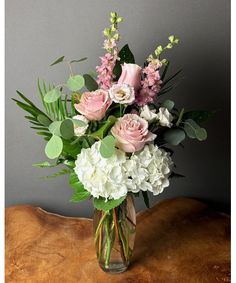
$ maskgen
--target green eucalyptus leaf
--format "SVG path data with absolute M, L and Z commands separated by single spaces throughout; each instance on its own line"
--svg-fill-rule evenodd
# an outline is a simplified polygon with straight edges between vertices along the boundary
M 45 152 L 48 158 L 53 159 L 54 159 L 60 156 L 61 153 L 63 148 L 63 143 L 61 138 L 55 135 L 53 135 L 50 139 L 46 145 L 45 150 Z
M 165 100 L 162 104 L 161 102 L 161 107 L 164 107 L 168 109 L 168 111 L 171 111 L 173 108 L 175 104 L 172 100 Z
M 37 117 L 37 121 L 44 126 L 48 127 L 51 123 L 52 121 L 46 116 L 42 114 L 39 114 Z
M 184 129 L 188 137 L 193 139 L 197 137 L 196 136 L 195 129 L 189 124 L 185 124 L 184 127 Z
M 60 96 L 62 95 L 61 91 L 57 88 L 54 88 L 52 89 L 45 94 L 44 98 L 44 102 L 48 103 L 52 103 L 57 101 Z
M 196 136 L 199 141 L 202 141 L 207 139 L 207 133 L 205 129 L 204 128 L 200 128 L 196 130 Z
M 72 119 L 67 119 L 63 121 L 62 122 L 60 126 L 60 132 L 62 137 L 67 140 L 71 139 L 74 135 L 74 126 L 72 121 L 70 120 Z
M 63 61 L 65 56 L 62 56 L 60 57 L 53 62 L 50 66 L 56 65 L 57 64 Z
M 60 128 L 62 121 L 55 121 L 49 125 L 49 130 L 52 134 L 57 136 L 61 136 L 60 129 Z
M 72 120 L 74 125 L 77 127 L 84 127 L 88 125 L 84 122 L 84 121 L 76 119 L 70 119 Z
M 83 86 L 84 88 L 85 82 L 84 77 L 80 75 L 76 75 L 74 76 L 70 76 L 70 77 L 67 82 L 67 87 L 72 91 L 77 91 L 81 89 Z
M 115 145 L 116 141 L 114 137 L 111 135 L 106 136 L 104 139 L 101 140 L 100 152 L 102 156 L 102 157 L 106 158 L 110 158 L 115 152 Z
M 186 119 L 184 123 L 184 129 L 187 135 L 191 138 L 196 138 L 200 141 L 202 141 L 206 139 L 207 137 L 207 133 L 205 129 L 200 127 L 195 121 L 191 119 Z
M 107 200 L 104 198 L 94 198 L 93 202 L 94 206 L 97 210 L 102 210 L 106 212 L 118 206 L 125 200 L 126 196 L 125 196 L 116 200 L 112 199 L 113 200 Z
M 85 81 L 85 87 L 90 91 L 94 91 L 98 89 L 98 85 L 96 81 L 95 81 L 93 77 L 88 74 L 84 74 L 83 76 Z
M 177 145 L 181 143 L 185 138 L 185 132 L 181 129 L 175 128 L 177 129 L 168 129 L 163 135 L 164 140 L 169 144 L 173 145 Z

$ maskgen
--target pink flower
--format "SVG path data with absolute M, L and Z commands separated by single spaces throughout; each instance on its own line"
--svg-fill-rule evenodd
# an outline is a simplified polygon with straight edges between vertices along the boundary
M 107 91 L 99 89 L 93 92 L 84 92 L 82 96 L 79 104 L 75 104 L 75 109 L 83 115 L 89 120 L 93 120 L 98 121 L 102 119 L 104 117 L 107 110 L 111 104 L 112 102 Z
M 161 86 L 162 80 L 161 82 L 158 66 L 160 65 L 155 64 L 152 62 L 150 62 L 147 67 L 143 68 L 143 73 L 145 77 L 141 82 L 141 88 L 137 94 L 136 95 L 136 102 L 139 106 L 143 106 L 153 101 L 156 94 L 160 92 Z
M 133 87 L 134 87 L 135 91 L 136 91 L 140 88 L 141 84 L 141 72 L 142 68 L 136 64 L 130 64 L 124 63 L 124 65 L 122 65 L 122 72 L 120 77 L 118 81 L 118 84 L 127 84 Z
M 135 114 L 125 114 L 123 117 L 118 119 L 118 120 L 113 127 L 112 126 L 111 132 L 116 139 L 118 148 L 126 152 L 133 152 L 141 150 L 147 142 L 152 141 L 155 139 L 156 135 L 151 133 L 148 129 L 148 122 L 144 119 Z
M 108 53 L 107 53 L 102 57 L 100 57 L 101 61 L 101 65 L 96 67 L 96 70 L 98 74 L 98 77 L 97 82 L 102 89 L 108 89 L 111 87 L 112 81 L 114 77 L 113 73 L 113 69 L 115 65 L 118 56 L 116 50 L 114 50 L 114 54 Z

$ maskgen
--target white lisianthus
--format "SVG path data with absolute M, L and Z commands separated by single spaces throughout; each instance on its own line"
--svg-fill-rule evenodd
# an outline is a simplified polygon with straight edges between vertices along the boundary
M 85 126 L 80 126 L 76 125 L 76 121 L 74 123 L 74 131 L 75 135 L 79 137 L 79 136 L 83 136 L 85 133 L 88 127 L 89 120 L 88 122 L 87 118 L 82 115 L 77 115 L 71 118 L 74 120 L 80 121 L 82 121 L 84 125 Z
M 167 108 L 163 107 L 161 107 L 160 106 L 159 111 L 157 114 L 157 119 L 158 119 L 161 126 L 169 127 L 169 129 L 172 125 L 173 117 L 170 112 L 169 112 Z
M 80 180 L 84 186 L 86 190 L 90 192 L 92 196 L 96 198 L 103 197 L 107 199 L 118 199 L 126 195 L 128 190 L 127 188 L 131 182 L 126 173 L 123 165 L 125 164 L 127 158 L 124 152 L 120 150 L 116 149 L 115 153 L 112 157 L 108 158 L 103 158 L 100 153 L 99 149 L 101 144 L 100 141 L 93 144 L 91 148 L 82 149 L 76 160 L 75 165 L 76 165 L 74 170 Z
M 126 84 L 114 84 L 109 90 L 109 94 L 111 99 L 116 103 L 125 104 L 131 104 L 134 102 L 135 98 L 135 92 L 133 87 Z
M 157 120 L 158 115 L 156 113 L 155 109 L 151 110 L 148 106 L 149 105 L 145 105 L 145 106 L 141 108 L 140 117 L 144 118 L 146 121 L 151 122 L 155 120 L 156 118 Z
M 132 186 L 128 189 L 133 192 L 138 192 L 139 190 L 148 191 L 152 192 L 155 196 L 163 192 L 164 188 L 169 186 L 169 181 L 168 179 L 171 172 L 171 168 L 173 164 L 172 160 L 167 152 L 163 150 L 152 144 L 150 144 L 145 146 L 143 150 L 133 154 L 132 155 L 125 165 L 128 174 L 132 179 Z

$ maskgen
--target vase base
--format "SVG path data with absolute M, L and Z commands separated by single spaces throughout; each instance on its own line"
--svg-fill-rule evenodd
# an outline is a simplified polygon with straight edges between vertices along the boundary
M 99 264 L 102 270 L 107 273 L 116 274 L 125 272 L 127 270 L 128 266 L 124 266 L 124 264 L 122 263 L 110 263 L 109 266 L 106 267 L 104 264 Z

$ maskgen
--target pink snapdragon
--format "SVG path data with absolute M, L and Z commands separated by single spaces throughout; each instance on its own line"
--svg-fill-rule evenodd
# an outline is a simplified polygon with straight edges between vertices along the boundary
M 159 62 L 154 61 L 150 61 L 148 65 L 148 66 L 143 69 L 143 73 L 145 78 L 141 81 L 141 88 L 136 97 L 136 101 L 139 106 L 143 106 L 150 102 L 152 102 L 156 94 L 160 91 L 162 82 L 160 78 L 159 70 L 160 66 L 161 66 Z
M 97 70 L 98 76 L 97 83 L 99 84 L 100 88 L 104 89 L 108 89 L 111 87 L 113 78 L 114 78 L 113 71 L 116 61 L 118 57 L 117 52 L 112 53 L 114 54 L 108 53 L 107 52 L 104 56 L 100 57 L 101 61 L 101 65 L 96 67 L 96 72 Z

